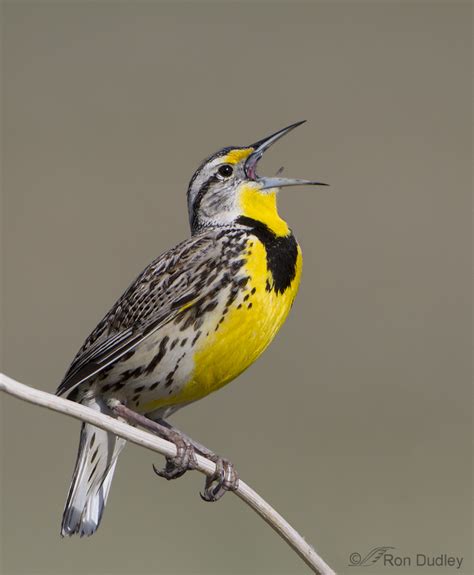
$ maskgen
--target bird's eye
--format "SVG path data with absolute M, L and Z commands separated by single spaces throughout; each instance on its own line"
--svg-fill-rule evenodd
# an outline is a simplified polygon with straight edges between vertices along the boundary
M 218 171 L 219 175 L 225 178 L 226 178 L 230 177 L 233 173 L 233 168 L 232 166 L 228 164 L 224 164 L 219 167 Z

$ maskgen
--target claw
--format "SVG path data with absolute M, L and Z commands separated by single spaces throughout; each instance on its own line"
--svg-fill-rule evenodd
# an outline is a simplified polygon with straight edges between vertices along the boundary
M 228 460 L 217 456 L 215 460 L 216 466 L 216 470 L 213 475 L 206 477 L 204 492 L 199 494 L 205 502 L 213 502 L 217 501 L 228 491 L 235 491 L 238 487 L 239 481 L 239 477 L 232 463 Z
M 177 449 L 177 454 L 173 457 L 166 457 L 166 466 L 162 469 L 157 468 L 153 463 L 153 471 L 159 476 L 168 480 L 176 479 L 180 477 L 189 470 L 196 469 L 196 464 L 195 451 L 192 445 L 181 437 L 177 435 L 173 440 Z

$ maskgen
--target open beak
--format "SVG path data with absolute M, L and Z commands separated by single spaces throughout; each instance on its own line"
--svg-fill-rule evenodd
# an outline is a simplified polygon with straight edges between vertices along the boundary
M 256 169 L 258 162 L 261 158 L 266 150 L 275 142 L 295 128 L 303 124 L 305 119 L 280 130 L 273 134 L 251 145 L 254 150 L 247 159 L 245 165 L 246 177 L 261 184 L 261 189 L 277 188 L 289 186 L 304 185 L 329 185 L 325 183 L 302 179 L 275 177 L 261 177 L 256 174 Z

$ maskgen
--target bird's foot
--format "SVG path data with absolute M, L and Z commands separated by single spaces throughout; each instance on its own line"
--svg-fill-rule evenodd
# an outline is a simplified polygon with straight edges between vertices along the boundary
M 193 446 L 188 440 L 183 438 L 179 433 L 172 431 L 170 433 L 169 440 L 176 444 L 177 454 L 173 457 L 166 457 L 166 465 L 162 470 L 153 465 L 154 472 L 159 476 L 168 480 L 176 479 L 180 477 L 189 470 L 196 469 L 197 462 L 195 456 L 195 450 Z
M 205 502 L 213 502 L 217 501 L 228 491 L 234 491 L 238 488 L 239 480 L 238 474 L 233 464 L 229 460 L 215 455 L 212 459 L 216 465 L 216 471 L 210 476 L 206 477 L 204 492 L 199 494 Z

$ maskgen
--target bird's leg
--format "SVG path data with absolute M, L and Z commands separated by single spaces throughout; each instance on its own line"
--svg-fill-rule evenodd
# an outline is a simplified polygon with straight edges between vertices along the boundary
M 113 413 L 130 423 L 138 425 L 175 444 L 177 449 L 177 455 L 173 457 L 166 457 L 166 467 L 160 471 L 154 464 L 153 468 L 156 474 L 169 480 L 181 477 L 185 472 L 196 468 L 195 452 L 199 453 L 216 464 L 216 471 L 210 476 L 206 478 L 204 493 L 200 494 L 203 500 L 210 502 L 218 501 L 227 491 L 234 491 L 238 488 L 239 477 L 232 463 L 228 460 L 219 456 L 198 442 L 192 439 L 163 419 L 152 420 L 130 409 L 120 402 L 109 402 L 109 406 Z
M 200 443 L 193 439 L 177 428 L 164 419 L 158 417 L 155 421 L 160 425 L 167 428 L 168 430 L 176 432 L 189 442 L 194 448 L 198 452 L 205 457 L 214 461 L 212 458 L 216 455 L 209 449 Z
M 228 491 L 234 491 L 238 488 L 239 477 L 232 462 L 216 454 L 206 447 L 191 438 L 179 430 L 163 419 L 156 419 L 157 423 L 166 428 L 177 433 L 183 438 L 199 453 L 216 464 L 216 470 L 213 475 L 206 478 L 204 493 L 199 494 L 203 500 L 209 502 L 214 502 L 218 500 Z
M 177 451 L 176 457 L 166 457 L 166 465 L 164 469 L 160 470 L 153 466 L 156 473 L 160 476 L 169 480 L 177 478 L 181 476 L 187 471 L 196 468 L 195 450 L 188 438 L 175 429 L 169 426 L 165 426 L 146 417 L 130 409 L 123 404 L 118 402 L 108 404 L 113 413 L 131 423 L 138 425 L 175 444 Z

